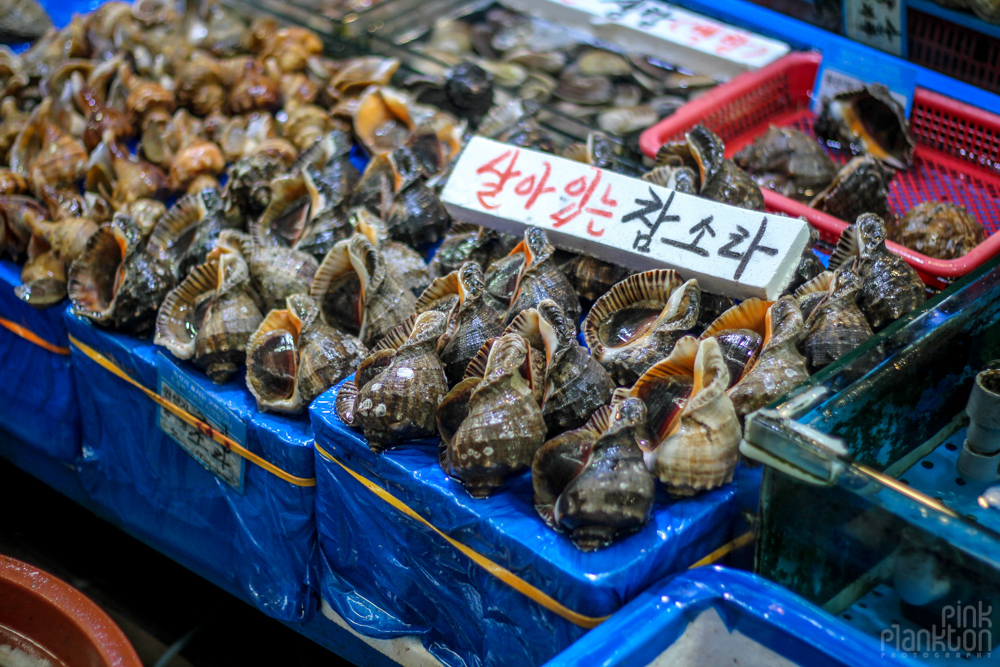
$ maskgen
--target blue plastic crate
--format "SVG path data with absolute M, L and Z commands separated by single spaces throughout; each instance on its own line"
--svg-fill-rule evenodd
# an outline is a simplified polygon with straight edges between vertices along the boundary
M 200 370 L 159 352 L 151 343 L 97 328 L 67 310 L 65 318 L 71 337 L 73 369 L 78 386 L 88 387 L 79 397 L 83 429 L 83 452 L 77 468 L 86 493 L 110 520 L 215 582 L 220 580 L 269 616 L 285 621 L 306 621 L 316 610 L 316 569 L 315 492 L 312 431 L 307 417 L 292 418 L 260 414 L 241 376 L 222 386 L 215 386 Z M 211 396 L 211 403 L 245 431 L 245 448 L 262 461 L 298 481 L 290 481 L 230 451 L 229 456 L 243 461 L 242 489 L 235 488 L 208 469 L 160 429 L 160 407 L 141 389 L 111 372 L 108 363 L 148 390 L 158 391 L 160 377 L 171 377 L 197 393 Z
M 852 628 L 783 588 L 753 574 L 716 566 L 699 568 L 670 578 L 646 590 L 610 619 L 547 663 L 545 667 L 644 667 L 660 657 L 662 664 L 682 664 L 683 657 L 698 656 L 699 664 L 772 665 L 783 659 L 795 664 L 813 667 L 850 667 L 875 664 L 896 665 L 919 664 L 884 652 L 878 641 Z
M 676 501 L 658 497 L 649 526 L 609 548 L 592 553 L 579 552 L 566 537 L 546 527 L 533 509 L 531 479 L 527 472 L 509 479 L 504 488 L 486 500 L 473 500 L 459 483 L 446 476 L 438 462 L 438 445 L 433 439 L 413 442 L 378 455 L 371 452 L 361 434 L 343 425 L 333 411 L 336 387 L 315 400 L 310 410 L 317 439 L 317 519 L 320 543 L 321 592 L 324 600 L 358 632 L 378 639 L 418 634 L 429 651 L 447 665 L 539 665 L 583 635 L 588 627 L 611 614 L 661 577 L 692 565 L 730 540 L 738 507 L 736 483 L 693 498 Z M 534 600 L 546 595 L 548 607 Z

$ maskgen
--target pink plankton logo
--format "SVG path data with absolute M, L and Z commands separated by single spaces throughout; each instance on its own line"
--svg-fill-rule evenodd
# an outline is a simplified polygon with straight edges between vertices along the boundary
M 942 608 L 940 625 L 935 624 L 928 628 L 915 629 L 903 628 L 897 623 L 881 632 L 881 645 L 882 657 L 895 658 L 990 658 L 992 651 L 993 626 L 991 617 L 992 605 L 985 606 L 981 603 L 962 605 L 960 601 L 958 605 L 950 605 Z

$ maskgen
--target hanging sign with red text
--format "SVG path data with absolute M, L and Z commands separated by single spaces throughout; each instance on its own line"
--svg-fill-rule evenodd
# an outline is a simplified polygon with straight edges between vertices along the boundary
M 545 229 L 553 245 L 637 270 L 671 268 L 686 278 L 697 278 L 703 289 L 736 298 L 758 297 L 773 300 L 786 288 L 810 239 L 806 221 L 730 206 L 545 153 L 512 146 L 476 136 L 466 146 L 443 191 L 441 199 L 454 220 L 486 226 L 504 232 L 521 235 L 528 225 Z

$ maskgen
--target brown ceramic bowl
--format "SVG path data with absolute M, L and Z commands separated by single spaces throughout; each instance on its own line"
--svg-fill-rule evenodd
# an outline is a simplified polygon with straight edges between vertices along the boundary
M 0 645 L 10 642 L 10 635 L 20 635 L 52 655 L 42 655 L 29 643 L 17 646 L 36 657 L 55 658 L 67 667 L 142 667 L 137 654 L 123 633 L 110 617 L 79 591 L 62 581 L 30 565 L 0 554 Z

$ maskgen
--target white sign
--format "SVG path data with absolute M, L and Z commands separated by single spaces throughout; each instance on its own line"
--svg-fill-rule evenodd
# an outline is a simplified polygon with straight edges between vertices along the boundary
M 705 290 L 737 298 L 761 297 L 773 301 L 788 285 L 809 239 L 807 222 L 775 214 L 746 210 L 683 193 L 581 163 L 475 136 L 466 146 L 440 197 L 454 220 L 472 223 L 519 235 L 530 225 L 545 229 L 553 245 L 637 270 L 674 268 L 685 278 L 696 278 Z
M 504 0 L 503 4 L 527 14 L 547 19 L 564 26 L 583 30 L 602 40 L 625 47 L 631 52 L 644 53 L 693 71 L 722 78 L 768 65 L 789 52 L 788 45 L 655 0 Z
M 210 394 L 201 388 L 168 360 L 161 357 L 158 361 L 159 392 L 162 397 L 244 446 L 246 442 L 246 426 L 240 418 L 229 411 Z M 217 442 L 205 433 L 185 422 L 168 410 L 160 406 L 160 429 L 175 441 L 197 461 L 227 484 L 242 493 L 244 488 L 245 472 L 245 461 L 243 457 Z
M 897 56 L 905 57 L 905 0 L 844 0 L 843 6 L 845 34 L 854 40 Z

